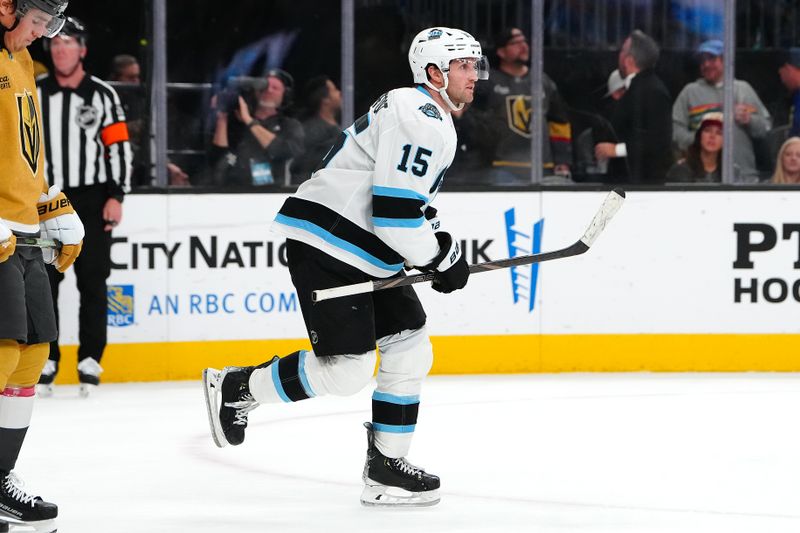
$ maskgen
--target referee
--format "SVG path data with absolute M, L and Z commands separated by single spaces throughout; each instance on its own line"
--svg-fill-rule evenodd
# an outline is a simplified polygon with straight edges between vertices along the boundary
M 75 264 L 77 287 L 80 294 L 78 372 L 82 395 L 87 396 L 91 386 L 99 385 L 100 363 L 107 341 L 107 281 L 111 267 L 111 230 L 121 221 L 123 196 L 129 189 L 132 153 L 124 114 L 119 97 L 113 88 L 84 70 L 83 60 L 87 52 L 87 34 L 85 26 L 75 18 L 67 17 L 63 30 L 48 44 L 54 72 L 37 79 L 45 142 L 45 175 L 50 185 L 60 185 L 68 196 L 84 224 L 86 232 L 83 252 Z M 49 392 L 58 369 L 60 352 L 57 340 L 51 343 L 50 355 L 40 379 L 45 395 Z M 52 268 L 48 268 L 56 312 L 58 318 L 58 286 L 64 276 Z

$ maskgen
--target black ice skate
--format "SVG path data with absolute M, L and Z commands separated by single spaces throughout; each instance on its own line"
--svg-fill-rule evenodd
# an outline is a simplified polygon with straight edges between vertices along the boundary
M 55 503 L 46 502 L 40 497 L 30 495 L 24 492 L 22 481 L 13 473 L 0 472 L 0 524 L 9 524 L 15 526 L 24 526 L 38 532 L 55 532 L 56 528 L 54 520 L 58 514 L 58 509 Z M 4 526 L 0 526 L 1 531 Z
M 221 371 L 209 367 L 203 371 L 204 390 L 209 421 L 213 440 L 218 447 L 222 448 L 228 444 L 239 445 L 244 441 L 249 412 L 259 406 L 249 390 L 249 379 L 255 369 L 264 368 L 279 360 L 276 355 L 272 360 L 257 366 L 241 367 L 226 367 Z
M 37 392 L 41 397 L 48 397 L 53 395 L 53 383 L 58 371 L 58 362 L 48 359 L 46 362 L 38 381 Z M 3 533 L 1 528 L 0 533 Z
M 85 398 L 89 396 L 92 390 L 100 384 L 100 375 L 103 371 L 103 369 L 96 360 L 90 357 L 87 357 L 80 361 L 77 367 L 80 386 L 79 392 L 80 396 Z
M 374 431 L 371 423 L 367 422 L 363 425 L 367 428 L 368 436 L 368 445 L 366 461 L 362 478 L 365 484 L 361 497 L 361 504 L 369 506 L 429 506 L 437 504 L 440 500 L 439 492 L 440 480 L 437 476 L 426 473 L 423 469 L 413 466 L 403 458 L 389 458 L 383 455 L 376 447 L 374 441 Z

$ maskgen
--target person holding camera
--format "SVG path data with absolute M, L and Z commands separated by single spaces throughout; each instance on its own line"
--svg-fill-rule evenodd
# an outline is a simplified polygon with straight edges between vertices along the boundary
M 290 73 L 274 68 L 263 78 L 232 78 L 225 90 L 216 97 L 216 124 L 209 155 L 214 174 L 214 183 L 220 185 L 254 185 L 259 186 L 286 183 L 289 162 L 303 152 L 304 136 L 302 126 L 298 121 L 285 115 L 285 110 L 291 102 L 293 80 Z

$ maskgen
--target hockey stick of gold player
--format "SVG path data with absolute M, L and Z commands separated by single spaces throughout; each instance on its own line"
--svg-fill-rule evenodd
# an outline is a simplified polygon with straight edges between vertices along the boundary
M 474 264 L 469 267 L 470 274 L 536 263 L 579 255 L 586 252 L 621 206 L 625 198 L 625 192 L 618 188 L 610 192 L 593 218 L 587 229 L 579 240 L 565 248 L 549 252 L 519 256 L 505 259 Z M 429 272 L 423 274 L 371 281 L 326 289 L 317 290 L 312 292 L 312 301 L 317 302 L 340 297 L 366 293 L 391 288 L 431 281 L 435 278 L 435 273 Z
M 17 239 L 16 246 L 27 247 L 49 248 L 53 248 L 59 250 L 62 248 L 62 244 L 60 241 L 51 239 L 29 238 L 18 237 Z

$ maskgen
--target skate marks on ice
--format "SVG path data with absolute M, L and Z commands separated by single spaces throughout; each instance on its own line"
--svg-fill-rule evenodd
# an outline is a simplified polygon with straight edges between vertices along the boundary
M 361 507 L 359 500 L 366 445 L 361 424 L 370 418 L 370 389 L 350 398 L 326 398 L 289 405 L 263 406 L 251 415 L 247 443 L 237 448 L 216 449 L 209 434 L 200 383 L 106 384 L 99 395 L 82 402 L 55 399 L 38 402 L 28 441 L 17 468 L 29 482 L 60 507 L 59 530 L 87 533 L 166 532 L 190 530 L 194 533 L 261 530 L 405 533 L 414 528 L 440 532 L 516 531 L 559 532 L 574 530 L 597 533 L 682 531 L 741 533 L 800 531 L 800 497 L 792 487 L 800 476 L 800 431 L 796 427 L 792 406 L 800 403 L 800 375 L 585 375 L 563 374 L 548 376 L 431 377 L 425 387 L 415 441 L 408 460 L 442 476 L 441 503 L 433 508 L 390 511 Z M 75 486 L 95 487 L 91 497 Z

